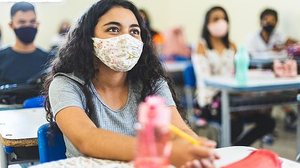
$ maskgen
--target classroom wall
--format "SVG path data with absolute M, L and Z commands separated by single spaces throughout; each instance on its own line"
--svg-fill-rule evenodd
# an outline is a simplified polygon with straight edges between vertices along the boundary
M 276 9 L 279 13 L 279 21 L 278 30 L 284 32 L 288 35 L 300 40 L 300 12 L 299 8 L 300 4 L 300 0 L 290 0 L 286 1 L 282 0 L 227 0 L 132 0 L 138 7 L 145 8 L 150 14 L 153 27 L 158 30 L 161 31 L 165 30 L 174 26 L 181 26 L 184 28 L 187 39 L 190 44 L 195 45 L 199 38 L 200 27 L 202 27 L 204 16 L 207 10 L 214 5 L 221 5 L 228 11 L 231 23 L 231 39 L 238 44 L 243 43 L 249 34 L 258 30 L 259 28 L 259 13 L 266 7 L 270 7 Z M 68 19 L 75 22 L 78 17 L 93 3 L 97 0 L 64 0 L 60 3 L 36 3 L 35 5 L 40 23 L 40 27 L 36 41 L 38 45 L 46 49 L 49 49 L 51 39 L 57 31 L 59 23 L 64 19 Z M 4 39 L 3 40 L 3 44 L 12 44 L 14 41 L 14 36 L 13 31 L 9 30 L 8 23 L 11 20 L 9 14 L 12 3 L 0 3 L 0 25 L 2 29 Z

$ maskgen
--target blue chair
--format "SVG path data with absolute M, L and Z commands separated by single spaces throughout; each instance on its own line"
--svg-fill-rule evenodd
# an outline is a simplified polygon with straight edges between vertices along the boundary
M 196 79 L 193 67 L 193 65 L 191 64 L 187 66 L 183 72 L 184 82 L 184 86 L 186 102 L 187 112 L 187 118 L 191 123 L 193 119 L 193 102 L 194 94 L 196 86 Z
M 57 126 L 53 131 L 53 137 L 51 136 L 50 138 L 48 132 L 50 124 L 48 123 L 43 125 L 38 129 L 38 147 L 39 151 L 40 163 L 48 162 L 57 160 L 64 159 L 66 158 L 65 151 L 66 153 L 66 149 L 62 133 Z
M 31 108 L 42 107 L 44 106 L 45 98 L 44 96 L 39 96 L 35 97 L 26 99 L 23 103 L 23 108 Z

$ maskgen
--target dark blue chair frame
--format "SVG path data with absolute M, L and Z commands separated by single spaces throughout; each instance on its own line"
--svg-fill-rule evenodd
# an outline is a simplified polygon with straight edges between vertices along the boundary
M 48 162 L 58 160 L 67 158 L 66 157 L 65 153 L 66 151 L 65 143 L 64 141 L 62 132 L 60 131 L 58 127 L 55 127 L 54 131 L 53 129 L 53 135 L 50 136 L 49 134 L 49 130 L 50 124 L 49 123 L 42 125 L 38 130 L 38 147 L 39 151 L 40 163 Z

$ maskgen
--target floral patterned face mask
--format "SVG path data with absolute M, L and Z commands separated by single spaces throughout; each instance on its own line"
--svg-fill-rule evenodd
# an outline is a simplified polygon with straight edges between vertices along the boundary
M 104 39 L 96 38 L 92 38 L 94 42 L 94 48 L 96 56 L 106 65 L 112 69 L 116 71 L 122 72 L 126 72 L 130 70 L 135 66 L 139 59 L 141 55 L 143 48 L 143 42 L 135 38 L 128 34 L 124 34 L 116 37 Z

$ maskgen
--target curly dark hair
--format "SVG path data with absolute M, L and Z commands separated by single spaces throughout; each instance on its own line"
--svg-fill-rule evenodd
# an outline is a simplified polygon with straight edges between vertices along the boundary
M 154 94 L 158 88 L 156 88 L 156 83 L 161 79 L 166 80 L 169 86 L 177 107 L 180 107 L 174 91 L 171 81 L 167 76 L 161 64 L 153 47 L 149 32 L 146 28 L 142 18 L 139 13 L 138 9 L 130 2 L 125 0 L 102 0 L 93 5 L 89 9 L 79 20 L 74 29 L 69 32 L 67 41 L 60 49 L 57 56 L 53 61 L 51 66 L 52 70 L 48 75 L 44 84 L 44 93 L 46 97 L 45 108 L 47 112 L 47 121 L 55 125 L 48 94 L 50 84 L 53 78 L 56 73 L 72 73 L 85 81 L 85 85 L 82 86 L 82 90 L 85 96 L 87 104 L 85 110 L 89 117 L 91 113 L 95 112 L 94 106 L 92 100 L 92 95 L 88 85 L 91 80 L 95 77 L 95 75 L 99 70 L 94 63 L 95 56 L 92 38 L 94 35 L 94 30 L 99 18 L 112 8 L 118 6 L 131 10 L 135 16 L 141 28 L 141 37 L 144 44 L 143 51 L 139 60 L 135 66 L 128 72 L 127 79 L 130 82 L 134 84 L 140 84 L 141 86 L 140 95 L 141 93 L 140 101 L 144 100 L 146 96 Z
M 224 14 L 225 15 L 225 19 L 229 24 L 229 19 L 228 15 L 226 11 L 223 7 L 217 6 L 210 8 L 207 12 L 205 16 L 204 25 L 203 23 L 202 32 L 202 38 L 206 41 L 208 49 L 213 49 L 212 46 L 210 37 L 211 35 L 208 29 L 208 27 L 209 19 L 212 13 L 213 12 L 217 10 L 221 10 Z M 229 31 L 227 33 L 222 39 L 223 44 L 227 47 L 225 48 L 230 48 Z

